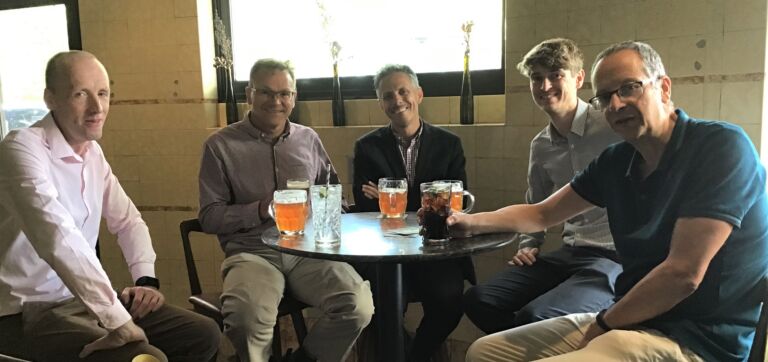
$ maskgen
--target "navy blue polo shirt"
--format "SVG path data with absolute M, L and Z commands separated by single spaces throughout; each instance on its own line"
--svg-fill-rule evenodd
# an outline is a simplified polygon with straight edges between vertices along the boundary
M 754 146 L 741 128 L 724 122 L 704 121 L 690 118 L 681 110 L 675 110 L 678 117 L 670 140 L 655 171 L 643 180 L 639 167 L 642 156 L 626 141 L 609 147 L 570 183 L 573 189 L 582 197 L 593 204 L 607 209 L 610 228 L 624 270 L 615 283 L 616 299 L 620 299 L 640 280 L 667 257 L 676 219 L 683 217 L 706 217 L 728 222 L 735 228 L 709 266 L 702 282 L 697 290 L 669 311 L 641 324 L 661 331 L 708 361 L 741 361 L 747 358 L 759 314 L 759 307 L 764 291 L 762 280 L 768 270 L 768 203 L 766 199 L 766 175 Z

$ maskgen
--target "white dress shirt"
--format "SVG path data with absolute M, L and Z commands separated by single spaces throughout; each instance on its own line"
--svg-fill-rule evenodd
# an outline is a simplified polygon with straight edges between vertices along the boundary
M 119 244 L 134 280 L 142 276 L 154 276 L 155 255 L 147 227 L 136 208 L 123 190 L 108 164 L 98 143 L 91 140 L 83 157 L 78 156 L 66 141 L 50 113 L 30 128 L 11 131 L 0 144 L 0 316 L 21 313 L 22 304 L 31 301 L 57 302 L 76 297 L 106 329 L 112 330 L 127 322 L 131 317 L 121 304 L 95 253 L 101 216 L 105 218 L 109 231 L 118 235 Z

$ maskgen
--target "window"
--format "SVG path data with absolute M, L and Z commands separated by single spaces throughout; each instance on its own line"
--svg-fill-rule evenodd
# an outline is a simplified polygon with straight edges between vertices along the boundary
M 12 129 L 29 126 L 42 118 L 48 112 L 43 100 L 44 80 L 44 69 L 49 58 L 57 52 L 80 48 L 80 39 L 77 0 L 19 1 L 11 0 L 0 3 L 0 48 L 5 51 L 0 59 L 0 138 Z
M 474 94 L 504 94 L 503 47 L 503 0 L 484 0 L 476 3 L 463 0 L 294 0 L 286 1 L 216 0 L 219 13 L 229 29 L 233 43 L 235 90 L 238 100 L 242 101 L 250 67 L 256 59 L 267 57 L 291 60 L 296 67 L 299 100 L 330 99 L 332 69 L 330 42 L 335 41 L 341 45 L 339 69 L 345 99 L 375 98 L 372 82 L 372 74 L 386 63 L 400 63 L 410 65 L 418 74 L 427 96 L 459 95 L 460 90 L 464 48 L 461 24 L 468 20 L 474 21 L 471 42 L 471 65 Z

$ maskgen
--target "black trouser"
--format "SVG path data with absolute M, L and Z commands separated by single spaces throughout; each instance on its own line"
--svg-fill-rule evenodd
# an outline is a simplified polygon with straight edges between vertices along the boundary
M 462 298 L 464 286 L 464 276 L 461 262 L 457 260 L 438 261 L 409 263 L 403 263 L 403 304 L 406 308 L 409 301 L 421 302 L 424 315 L 417 329 L 407 356 L 409 361 L 428 361 L 433 354 L 458 324 L 463 314 L 462 305 Z M 363 278 L 371 282 L 374 294 L 376 290 L 375 264 L 360 263 L 354 266 Z M 368 328 L 372 331 L 376 330 L 372 323 Z M 367 351 L 376 356 L 376 351 Z M 374 331 L 372 340 L 376 340 Z
M 494 276 L 486 282 L 471 288 L 465 293 L 464 300 L 465 313 L 475 325 L 488 334 L 497 332 L 533 322 L 573 313 L 596 312 L 611 305 L 614 298 L 614 283 L 622 268 L 615 260 L 615 252 L 594 248 L 565 246 L 552 252 L 538 255 L 535 263 L 530 266 L 511 266 Z
M 149 342 L 133 342 L 117 348 L 108 350 L 96 351 L 84 359 L 79 359 L 78 355 L 84 346 L 107 333 L 87 311 L 83 304 L 75 300 L 61 303 L 36 304 L 34 308 L 25 307 L 23 313 L 0 317 L 0 353 L 37 361 L 131 361 L 133 357 L 139 354 L 151 354 L 162 361 L 207 362 L 216 354 L 221 336 L 217 325 L 212 319 L 168 304 L 134 322 L 144 330 Z

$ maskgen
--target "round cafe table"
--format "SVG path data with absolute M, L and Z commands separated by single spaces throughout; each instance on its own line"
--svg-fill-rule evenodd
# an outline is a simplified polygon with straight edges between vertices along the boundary
M 423 245 L 421 236 L 413 233 L 419 225 L 414 212 L 409 212 L 405 218 L 391 219 L 381 219 L 378 212 L 343 214 L 341 224 L 341 240 L 338 245 L 330 247 L 317 246 L 314 241 L 311 219 L 307 220 L 304 236 L 281 236 L 274 226 L 262 233 L 262 240 L 269 247 L 288 254 L 312 258 L 349 262 L 375 262 L 379 281 L 377 285 L 375 305 L 379 340 L 378 361 L 405 361 L 403 340 L 402 289 L 402 263 L 427 261 L 456 258 L 488 251 L 507 245 L 517 238 L 518 233 L 500 233 L 453 239 L 441 246 Z

